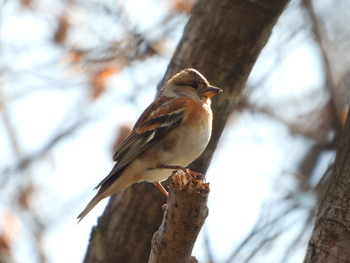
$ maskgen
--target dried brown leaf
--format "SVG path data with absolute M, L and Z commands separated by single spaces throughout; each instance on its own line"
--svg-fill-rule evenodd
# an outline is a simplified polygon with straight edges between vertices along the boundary
M 26 7 L 26 8 L 31 6 L 33 4 L 33 0 L 20 0 L 20 4 L 24 7 Z
M 11 243 L 16 236 L 18 235 L 19 231 L 19 227 L 20 225 L 18 220 L 16 216 L 10 213 L 5 213 L 3 217 L 1 218 L 0 223 L 0 232 L 1 230 L 0 237 L 0 252 L 4 252 L 9 253 L 9 250 L 11 246 Z
M 92 90 L 92 94 L 91 95 L 92 99 L 97 99 L 105 90 L 105 82 L 107 78 L 114 74 L 118 72 L 123 68 L 121 67 L 116 67 L 111 65 L 107 65 L 107 66 L 98 71 L 93 75 L 90 83 L 91 85 Z
M 17 202 L 18 202 L 19 206 L 23 208 L 25 210 L 29 210 L 30 208 L 30 201 L 33 195 L 36 191 L 36 188 L 32 185 L 27 185 L 23 190 L 22 188 L 19 194 Z
M 64 14 L 59 18 L 58 25 L 58 26 L 54 34 L 53 41 L 54 43 L 59 44 L 63 43 L 65 41 L 69 27 L 69 23 L 66 15 Z
M 191 13 L 191 9 L 194 1 L 192 0 L 188 1 L 180 0 L 174 0 L 172 4 L 170 9 L 174 12 L 178 13 L 182 13 L 189 14 Z
M 66 56 L 65 56 L 63 60 L 68 62 L 69 63 L 74 64 L 79 63 L 82 59 L 84 57 L 85 53 L 84 51 L 75 49 L 76 50 L 70 50 Z

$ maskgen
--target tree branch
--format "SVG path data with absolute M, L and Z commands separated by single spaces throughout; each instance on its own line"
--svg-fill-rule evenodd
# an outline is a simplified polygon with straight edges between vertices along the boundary
M 305 258 L 304 263 L 324 263 L 331 262 L 344 263 L 349 262 L 350 254 L 350 215 L 349 211 L 350 203 L 350 179 L 349 175 L 350 171 L 350 114 L 348 114 L 347 119 L 340 141 L 334 167 L 334 172 L 330 180 L 328 187 L 320 204 L 311 238 L 308 245 L 308 249 Z
M 168 180 L 170 189 L 167 204 L 162 223 L 159 229 L 154 235 L 152 241 L 152 248 L 150 256 L 149 263 L 160 263 L 164 262 L 171 263 L 177 263 L 182 262 L 184 263 L 197 262 L 191 255 L 194 244 L 201 228 L 204 223 L 205 219 L 208 215 L 207 200 L 209 192 L 209 184 L 195 179 L 190 175 L 180 172 L 176 172 Z
M 303 0 L 302 3 L 310 19 L 312 32 L 313 36 L 314 36 L 316 45 L 319 47 L 320 53 L 322 59 L 322 63 L 324 71 L 326 87 L 329 89 L 331 96 L 330 110 L 332 110 L 332 115 L 337 117 L 333 119 L 334 128 L 336 132 L 340 132 L 342 127 L 340 117 L 343 109 L 341 104 L 339 100 L 339 89 L 336 84 L 334 77 L 331 63 L 328 52 L 329 52 L 325 46 L 324 41 L 325 35 L 322 31 L 320 26 L 323 22 L 318 21 L 314 8 L 312 0 Z

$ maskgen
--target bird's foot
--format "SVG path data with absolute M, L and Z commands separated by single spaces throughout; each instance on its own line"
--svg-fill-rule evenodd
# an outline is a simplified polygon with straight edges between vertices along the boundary
M 205 180 L 205 176 L 201 173 L 195 172 L 186 167 L 175 165 L 162 165 L 161 168 L 177 170 L 181 170 L 182 171 L 187 175 L 191 175 L 191 176 L 196 178 L 197 180 L 201 180 L 201 181 Z
M 155 182 L 153 183 L 166 197 L 167 199 L 169 196 L 169 195 L 165 188 L 164 188 L 160 182 Z

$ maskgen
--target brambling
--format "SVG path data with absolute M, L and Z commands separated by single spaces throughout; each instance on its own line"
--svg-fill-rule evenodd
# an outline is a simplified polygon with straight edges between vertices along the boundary
M 212 127 L 212 115 L 210 98 L 222 92 L 219 88 L 210 85 L 206 78 L 196 70 L 190 68 L 181 71 L 166 82 L 160 93 L 159 97 L 144 111 L 137 121 L 128 137 L 123 141 L 114 154 L 113 159 L 116 163 L 111 171 L 96 187 L 97 193 L 78 217 L 80 221 L 103 199 L 119 192 L 137 182 L 145 181 L 152 182 L 168 197 L 167 192 L 160 183 L 171 175 L 168 169 L 190 171 L 185 167 L 199 157 L 206 147 L 210 139 Z

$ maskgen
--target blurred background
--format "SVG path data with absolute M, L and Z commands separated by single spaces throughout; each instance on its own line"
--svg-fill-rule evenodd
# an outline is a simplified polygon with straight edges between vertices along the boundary
M 0 262 L 54 263 L 65 262 L 81 262 L 85 253 L 91 228 L 107 203 L 102 201 L 78 226 L 75 218 L 94 194 L 92 190 L 106 175 L 113 166 L 111 158 L 116 147 L 128 133 L 139 115 L 154 99 L 157 85 L 164 73 L 188 19 L 193 1 L 175 0 L 124 1 L 120 0 L 74 0 L 58 1 L 36 0 L 0 0 L 0 240 Z M 350 96 L 350 29 L 349 25 L 350 1 L 316 0 L 293 0 L 280 18 L 267 45 L 263 50 L 250 76 L 239 106 L 232 114 L 206 177 L 211 187 L 209 199 L 209 215 L 197 241 L 193 254 L 202 262 L 224 263 L 233 262 L 302 262 L 313 223 L 315 210 L 331 171 L 340 132 L 345 118 Z

